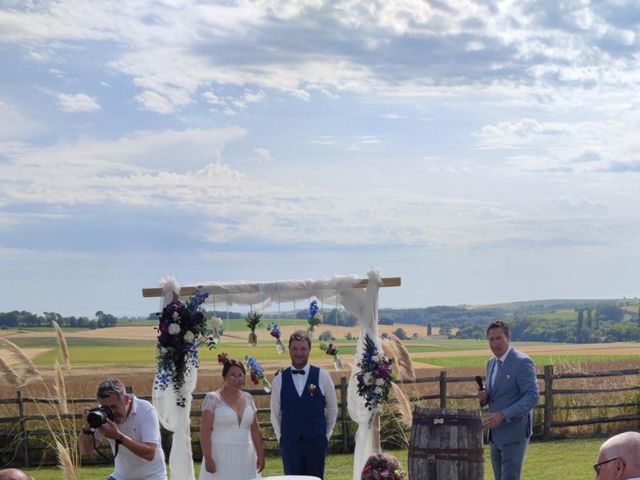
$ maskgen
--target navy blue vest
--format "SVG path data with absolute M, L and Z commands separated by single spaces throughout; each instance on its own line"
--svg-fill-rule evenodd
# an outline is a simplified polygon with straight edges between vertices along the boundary
M 301 439 L 314 439 L 326 436 L 325 399 L 319 388 L 319 367 L 311 366 L 302 396 L 299 396 L 294 384 L 290 367 L 282 371 L 281 402 L 281 438 L 287 441 L 295 441 Z M 315 385 L 315 389 L 310 389 L 310 385 Z

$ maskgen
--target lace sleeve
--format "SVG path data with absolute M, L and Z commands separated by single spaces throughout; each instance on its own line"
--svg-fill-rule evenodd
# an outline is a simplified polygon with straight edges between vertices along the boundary
M 202 404 L 202 410 L 203 412 L 207 410 L 213 412 L 214 412 L 216 407 L 218 403 L 218 396 L 216 392 L 208 392 L 205 397 Z

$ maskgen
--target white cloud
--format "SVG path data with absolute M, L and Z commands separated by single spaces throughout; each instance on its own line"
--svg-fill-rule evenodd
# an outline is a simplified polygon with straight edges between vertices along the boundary
M 0 101 L 0 125 L 3 125 L 0 129 L 0 142 L 15 142 L 20 139 L 28 138 L 30 136 L 43 130 L 43 126 L 37 122 L 27 118 L 17 110 L 1 100 Z M 0 155 L 4 149 L 0 146 Z
M 100 110 L 102 108 L 95 99 L 85 94 L 59 94 L 57 97 L 59 107 L 64 111 L 68 113 L 89 112 Z
M 169 114 L 174 112 L 174 106 L 169 100 L 156 92 L 147 90 L 134 98 L 144 109 L 161 114 Z
M 252 150 L 254 151 L 253 152 L 256 157 L 261 160 L 270 162 L 274 160 L 273 156 L 271 154 L 268 149 L 264 148 L 256 148 Z
M 250 91 L 246 91 L 242 97 L 231 102 L 236 107 L 244 109 L 249 105 L 253 103 L 259 103 L 264 101 L 266 97 L 265 91 L 260 91 L 255 93 Z

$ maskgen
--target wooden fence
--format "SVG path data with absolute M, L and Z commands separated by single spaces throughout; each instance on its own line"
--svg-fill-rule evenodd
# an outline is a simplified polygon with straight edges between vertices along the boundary
M 534 409 L 534 437 L 544 440 L 575 435 L 569 428 L 588 425 L 600 427 L 604 424 L 619 423 L 619 427 L 640 429 L 640 369 L 593 372 L 555 373 L 553 366 L 544 366 L 544 373 L 538 374 L 541 402 Z M 52 404 L 52 399 L 27 397 L 18 391 L 15 399 L 0 399 L 0 409 L 17 409 L 17 415 L 0 417 L 0 468 L 5 465 L 26 466 L 55 463 L 55 456 L 51 451 L 51 432 L 46 428 L 46 421 L 60 417 L 30 413 L 29 404 Z M 441 371 L 438 376 L 422 377 L 412 382 L 400 382 L 405 389 L 411 385 L 415 392 L 421 389 L 436 391 L 428 394 L 409 395 L 411 401 L 422 406 L 445 408 L 477 408 L 475 376 L 449 377 L 446 371 Z M 330 450 L 336 452 L 350 452 L 353 448 L 355 425 L 349 418 L 347 408 L 347 378 L 342 377 L 336 385 L 339 407 L 338 418 L 330 444 Z M 269 407 L 257 409 L 267 449 L 274 450 L 278 447 L 269 422 Z M 192 410 L 192 436 L 194 440 L 194 456 L 198 459 L 200 450 L 198 440 L 200 409 L 196 408 Z M 95 404 L 95 399 L 89 398 L 68 399 L 69 410 L 76 412 L 83 406 Z M 602 388 L 604 378 L 623 377 L 623 387 Z M 556 384 L 571 380 L 583 383 L 582 388 L 557 388 Z M 72 425 L 79 425 L 80 413 L 59 416 Z M 260 405 L 259 398 L 268 395 L 262 390 L 248 390 Z M 197 406 L 206 393 L 194 393 L 193 397 Z M 579 412 L 579 418 L 569 418 L 568 411 L 574 416 Z M 619 400 L 616 404 L 610 397 L 617 395 Z M 602 396 L 608 396 L 605 402 L 597 401 Z M 607 414 L 613 408 L 615 415 Z M 562 402 L 564 398 L 572 400 Z

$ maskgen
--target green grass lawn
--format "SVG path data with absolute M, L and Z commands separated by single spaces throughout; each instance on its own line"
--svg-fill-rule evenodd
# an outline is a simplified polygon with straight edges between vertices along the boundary
M 547 442 L 536 442 L 531 444 L 525 461 L 522 480 L 589 480 L 595 478 L 592 466 L 596 460 L 599 447 L 604 439 L 576 439 Z M 326 480 L 348 480 L 352 479 L 353 459 L 352 455 L 329 455 L 325 475 Z M 113 469 L 108 466 L 82 468 L 79 477 L 85 480 L 103 480 Z M 55 468 L 28 469 L 28 472 L 37 480 L 63 480 L 64 476 L 60 470 Z M 269 458 L 263 476 L 282 475 L 281 462 L 279 458 Z M 487 451 L 485 448 L 485 480 L 494 480 Z M 398 457 L 405 470 L 407 465 L 407 451 L 390 452 Z M 196 478 L 200 468 L 199 463 L 196 467 Z
M 550 365 L 556 365 L 564 363 L 574 364 L 586 361 L 611 361 L 635 359 L 639 357 L 632 355 L 589 355 L 585 354 L 567 355 L 534 355 L 530 355 L 537 366 Z M 444 368 L 469 367 L 485 368 L 490 355 L 484 356 L 441 357 L 423 358 L 413 358 L 412 360 L 417 363 L 423 363 L 441 366 Z
M 156 361 L 155 356 L 156 346 L 154 342 L 124 344 L 119 340 L 111 340 L 112 344 L 82 345 L 69 344 L 70 357 L 73 365 L 83 365 L 100 363 L 100 359 L 104 359 L 104 363 L 115 364 L 143 364 L 154 365 Z M 217 363 L 217 354 L 224 352 L 231 358 L 242 359 L 246 355 L 255 356 L 259 361 L 272 360 L 282 360 L 283 367 L 289 363 L 288 353 L 278 354 L 276 350 L 274 341 L 263 341 L 255 347 L 251 347 L 247 344 L 241 343 L 219 343 L 218 348 L 210 350 L 204 347 L 200 348 L 199 355 L 201 362 Z M 52 345 L 52 350 L 43 353 L 34 357 L 34 363 L 39 366 L 51 366 L 61 354 Z M 319 342 L 315 342 L 311 355 L 311 360 L 322 357 L 327 355 L 318 348 Z M 354 354 L 355 346 L 340 347 L 339 352 Z M 113 354 L 116 348 L 117 355 Z

